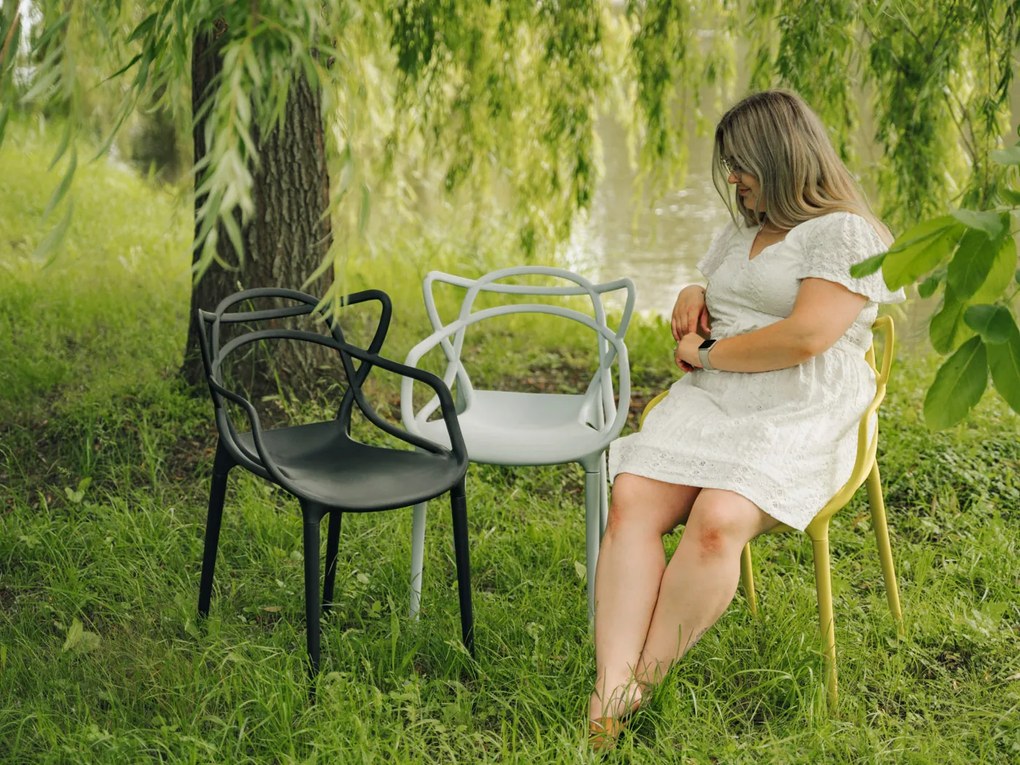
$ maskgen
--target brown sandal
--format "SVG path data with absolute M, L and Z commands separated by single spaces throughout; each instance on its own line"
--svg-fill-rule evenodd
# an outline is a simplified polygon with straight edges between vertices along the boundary
M 618 738 L 627 726 L 627 720 L 615 717 L 601 717 L 589 722 L 589 743 L 592 749 L 599 751 L 604 751 L 612 749 L 616 746 Z

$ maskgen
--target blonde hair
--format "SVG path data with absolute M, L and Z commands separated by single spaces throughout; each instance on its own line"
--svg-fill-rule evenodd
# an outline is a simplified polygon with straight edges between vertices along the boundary
M 759 226 L 766 216 L 776 226 L 789 229 L 807 220 L 835 211 L 855 212 L 869 221 L 887 244 L 893 240 L 890 232 L 871 210 L 864 194 L 833 148 L 822 122 L 798 94 L 778 89 L 751 94 L 724 113 L 716 129 L 713 154 L 713 181 L 736 222 L 739 214 L 748 226 Z M 738 166 L 758 180 L 765 212 L 752 211 L 728 187 L 726 162 Z

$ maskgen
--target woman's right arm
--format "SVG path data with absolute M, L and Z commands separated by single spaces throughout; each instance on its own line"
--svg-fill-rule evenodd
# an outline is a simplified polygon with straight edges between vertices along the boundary
M 682 289 L 678 295 L 674 305 L 671 317 L 671 330 L 674 338 L 678 343 L 685 334 L 697 333 L 707 338 L 710 334 L 710 320 L 705 301 L 705 288 L 699 285 L 693 284 Z

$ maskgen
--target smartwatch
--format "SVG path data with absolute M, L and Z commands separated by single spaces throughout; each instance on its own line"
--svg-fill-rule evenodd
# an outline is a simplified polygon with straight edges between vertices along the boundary
M 701 363 L 702 368 L 713 372 L 715 369 L 711 364 L 709 358 L 710 351 L 717 341 L 716 339 L 708 339 L 703 341 L 698 350 L 699 359 Z

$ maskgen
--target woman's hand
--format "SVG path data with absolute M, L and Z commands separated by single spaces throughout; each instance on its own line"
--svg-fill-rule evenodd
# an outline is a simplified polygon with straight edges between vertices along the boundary
M 705 289 L 699 285 L 689 285 L 680 291 L 674 305 L 671 317 L 671 329 L 674 339 L 680 342 L 684 336 L 693 333 L 698 333 L 707 338 L 710 333 L 710 320 L 705 301 Z
M 700 346 L 705 339 L 695 332 L 691 332 L 684 335 L 680 340 L 674 352 L 674 356 L 677 366 L 686 372 L 701 368 L 699 353 Z

